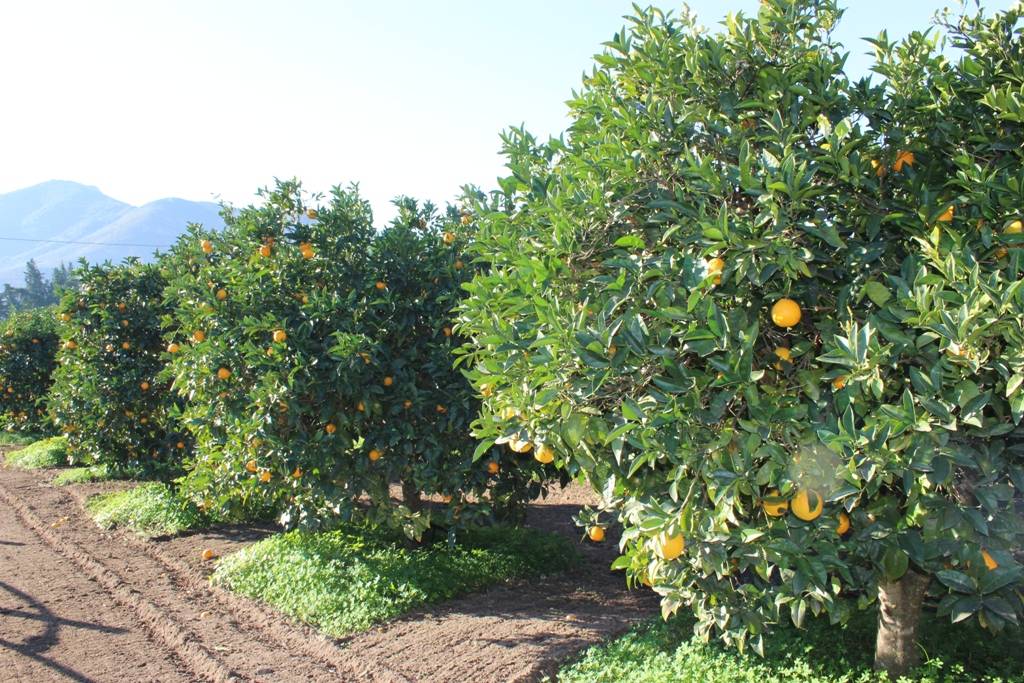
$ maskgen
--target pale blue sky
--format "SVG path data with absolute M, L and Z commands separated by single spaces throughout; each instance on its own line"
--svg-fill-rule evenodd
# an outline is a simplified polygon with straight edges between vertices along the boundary
M 277 177 L 299 176 L 310 190 L 326 190 L 334 184 L 358 180 L 382 220 L 390 217 L 389 198 L 400 193 L 442 201 L 454 198 L 464 182 L 489 187 L 502 171 L 498 132 L 521 121 L 538 134 L 558 133 L 566 126 L 564 103 L 601 46 L 621 25 L 632 4 L 625 0 L 416 1 L 242 0 L 34 1 L 0 3 L 0 92 L 4 94 L 0 120 L 0 193 L 56 178 L 92 184 L 115 198 L 137 204 L 170 195 L 199 200 L 221 197 L 235 203 L 249 202 L 255 189 Z M 848 12 L 837 35 L 851 53 L 851 73 L 866 72 L 868 45 L 858 39 L 887 28 L 893 37 L 927 25 L 935 10 L 949 3 L 934 0 L 847 0 Z M 754 10 L 757 0 L 695 0 L 690 3 L 704 25 L 715 26 L 727 11 Z M 988 10 L 1007 8 L 1013 0 L 985 0 Z M 658 1 L 656 6 L 676 10 L 682 3 Z

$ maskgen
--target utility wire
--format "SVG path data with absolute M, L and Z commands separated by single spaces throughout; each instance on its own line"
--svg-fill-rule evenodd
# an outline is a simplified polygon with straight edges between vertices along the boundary
M 112 243 L 81 241 L 44 239 L 26 238 L 6 237 L 0 236 L 0 240 L 5 241 L 18 241 L 23 242 L 46 243 L 76 245 L 107 246 L 132 247 L 160 249 L 169 247 L 173 245 L 158 245 L 144 244 L 122 243 Z

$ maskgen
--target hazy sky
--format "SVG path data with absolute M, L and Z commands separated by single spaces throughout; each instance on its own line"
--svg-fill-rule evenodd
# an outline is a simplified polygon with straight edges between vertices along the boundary
M 537 134 L 558 133 L 566 126 L 564 103 L 601 46 L 622 24 L 632 5 L 626 0 L 378 0 L 278 0 L 48 1 L 0 2 L 0 193 L 53 178 L 92 184 L 115 198 L 137 204 L 167 196 L 248 203 L 256 189 L 278 177 L 300 177 L 308 189 L 324 191 L 334 184 L 358 181 L 381 219 L 390 217 L 389 199 L 399 193 L 442 201 L 456 197 L 460 186 L 471 181 L 488 189 L 502 170 L 498 134 L 503 128 L 523 122 Z M 927 25 L 935 10 L 948 3 L 930 0 L 847 0 L 849 10 L 837 35 L 851 53 L 851 73 L 866 73 L 868 45 L 858 40 L 887 28 L 893 37 Z M 727 11 L 755 10 L 756 0 L 695 0 L 689 3 L 706 26 L 716 25 Z M 985 0 L 989 10 L 1009 7 L 1011 0 Z M 673 10 L 682 4 L 658 1 L 657 6 Z

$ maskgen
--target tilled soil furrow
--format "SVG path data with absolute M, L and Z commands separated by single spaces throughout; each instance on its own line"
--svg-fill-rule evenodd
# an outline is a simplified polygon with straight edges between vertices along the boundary
M 229 613 L 233 619 L 242 624 L 264 644 L 305 656 L 353 680 L 384 683 L 408 683 L 408 679 L 370 660 L 355 661 L 335 642 L 307 626 L 292 621 L 270 607 L 210 584 L 207 577 L 198 573 L 184 561 L 164 551 L 159 541 L 149 541 L 127 533 L 118 535 L 119 541 L 157 562 L 181 585 L 192 595 L 201 596 L 207 603 L 214 602 Z M 83 506 L 86 494 L 73 490 L 70 494 Z
M 614 537 L 603 544 L 585 544 L 579 547 L 583 558 L 582 566 L 574 571 L 501 586 L 417 611 L 349 639 L 346 649 L 353 658 L 370 657 L 413 681 L 532 682 L 556 673 L 560 664 L 584 648 L 624 632 L 638 620 L 657 613 L 657 597 L 652 591 L 630 591 L 625 588 L 623 575 L 607 569 L 617 554 Z M 589 503 L 587 490 L 576 487 L 556 492 L 529 508 L 528 526 L 562 534 L 575 541 L 580 535 L 571 518 L 580 504 Z
M 607 571 L 615 555 L 614 538 L 605 544 L 582 544 L 583 565 L 575 571 L 504 585 L 420 610 L 347 639 L 332 640 L 262 604 L 208 583 L 212 563 L 202 562 L 198 554 L 205 546 L 227 554 L 273 531 L 262 527 L 225 527 L 185 536 L 145 540 L 127 532 L 106 533 L 94 525 L 83 506 L 88 493 L 105 489 L 100 485 L 59 488 L 48 483 L 52 473 L 0 469 L 0 501 L 7 501 L 26 527 L 98 584 L 144 626 L 133 637 L 147 633 L 177 658 L 193 680 L 310 681 L 344 680 L 396 683 L 460 680 L 485 681 L 535 681 L 556 671 L 559 664 L 582 648 L 624 631 L 631 623 L 656 611 L 656 596 L 648 592 L 626 592 L 621 576 Z M 562 491 L 530 508 L 530 526 L 579 538 L 570 518 L 589 494 L 577 487 Z M 93 600 L 105 610 L 108 601 Z
M 102 565 L 76 544 L 67 540 L 44 523 L 32 509 L 11 492 L 5 483 L 0 483 L 0 499 L 12 509 L 22 524 L 31 530 L 51 548 L 75 565 L 92 580 L 104 588 L 118 605 L 134 612 L 137 617 L 152 637 L 166 646 L 182 661 L 196 678 L 218 682 L 236 680 L 237 676 L 206 649 L 168 618 L 155 606 L 143 597 L 119 576 Z
M 294 681 L 356 679 L 352 674 L 346 676 L 299 651 L 285 647 L 278 641 L 266 639 L 264 630 L 255 627 L 250 619 L 238 619 L 239 614 L 222 612 L 210 587 L 202 581 L 193 581 L 183 574 L 173 571 L 134 544 L 127 541 L 128 535 L 105 533 L 91 522 L 74 499 L 63 489 L 34 486 L 33 495 L 41 506 L 70 521 L 62 527 L 74 535 L 79 548 L 91 548 L 90 559 L 118 579 L 140 592 L 140 599 L 151 605 L 183 636 L 185 641 L 206 653 L 209 658 L 220 663 L 224 674 L 251 681 Z
M 77 566 L 54 550 L 18 518 L 13 508 L 0 503 L 0 679 L 14 683 L 38 683 L 51 680 L 96 681 L 137 681 L 188 682 L 197 678 L 170 649 L 151 637 L 134 612 L 114 604 L 105 590 L 81 572 Z

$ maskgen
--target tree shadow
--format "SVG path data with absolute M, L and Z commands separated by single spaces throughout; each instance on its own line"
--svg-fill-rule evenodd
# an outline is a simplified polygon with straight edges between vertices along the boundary
M 44 605 L 28 594 L 1 580 L 0 589 L 28 605 L 26 609 L 16 609 L 0 608 L 0 617 L 11 617 L 39 621 L 44 625 L 42 632 L 30 636 L 23 642 L 15 642 L 0 638 L 0 648 L 5 648 L 29 658 L 74 681 L 88 682 L 92 680 L 77 671 L 46 656 L 46 652 L 60 641 L 62 627 L 77 628 L 113 634 L 125 633 L 126 629 L 89 622 L 66 619 L 57 616 Z

